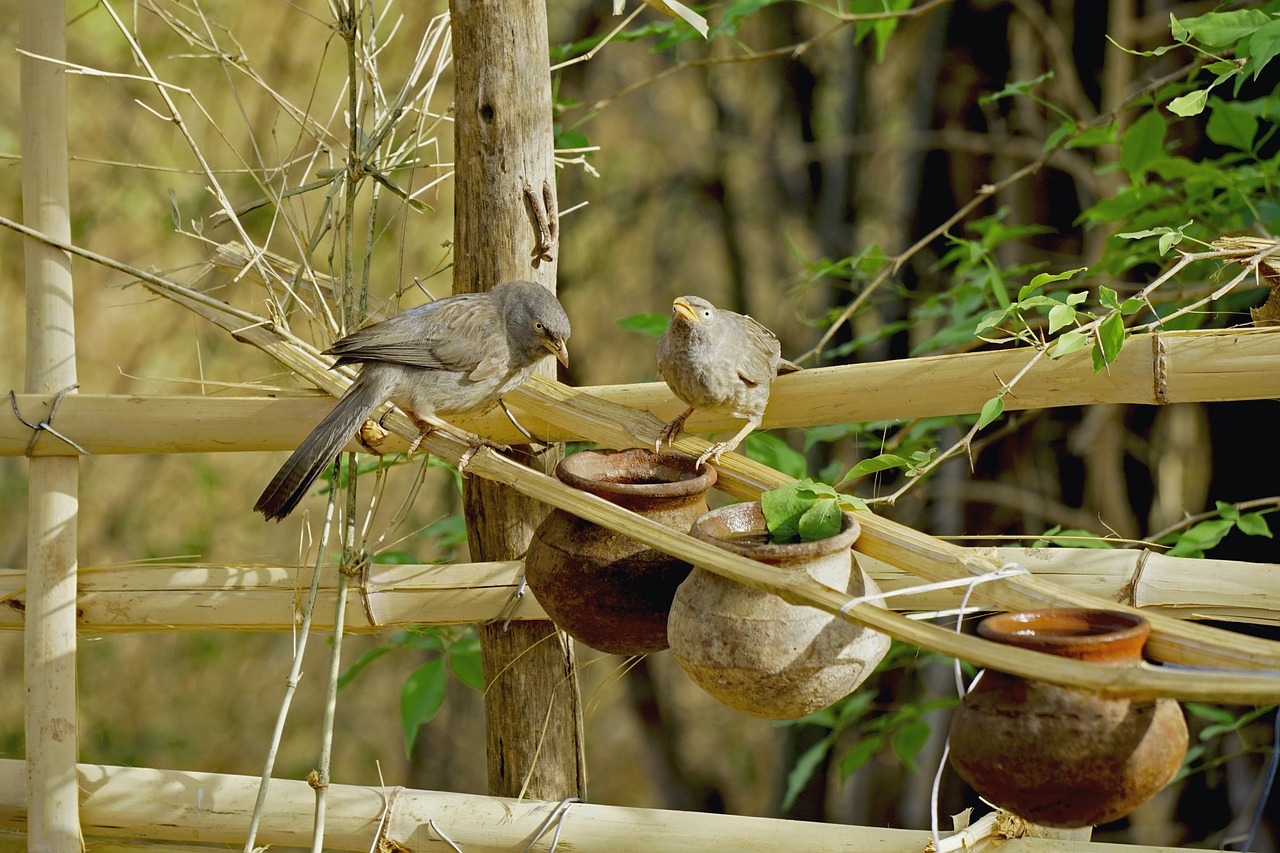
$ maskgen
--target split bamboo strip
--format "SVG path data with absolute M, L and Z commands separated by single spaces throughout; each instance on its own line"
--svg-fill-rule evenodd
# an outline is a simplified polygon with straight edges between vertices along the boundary
M 76 622 L 75 617 L 79 461 L 74 455 L 29 461 L 27 555 L 29 594 L 24 637 L 25 728 L 26 780 L 11 779 L 10 788 L 28 792 L 30 849 L 36 853 L 62 853 L 80 849 L 77 780 Z M 64 240 L 70 240 L 65 70 L 55 62 L 65 57 L 65 4 L 26 0 L 20 8 L 20 63 L 23 220 L 31 227 Z M 77 385 L 74 304 L 70 256 L 44 243 L 28 238 L 24 243 L 27 356 L 25 386 L 29 393 L 54 394 L 72 392 Z
M 1102 403 L 1160 404 L 1280 398 L 1280 330 L 1271 328 L 1174 332 L 1131 337 L 1108 373 L 1094 374 L 1087 351 L 1037 364 L 1005 399 L 1006 409 L 1018 410 Z M 1027 349 L 948 355 L 814 369 L 782 377 L 777 383 L 761 428 L 800 427 L 974 413 L 1031 357 Z M 326 397 L 139 397 L 82 395 L 58 408 L 58 427 L 92 453 L 214 452 L 292 449 L 333 404 Z M 684 409 L 662 382 L 587 387 L 580 390 L 614 403 L 653 412 L 666 421 Z M 457 420 L 459 424 L 502 443 L 518 443 L 522 437 L 499 410 L 482 417 Z M 516 407 L 517 416 L 536 435 L 552 442 L 585 438 L 572 424 L 550 424 Z M 0 418 L 0 455 L 24 455 L 31 433 L 14 418 Z M 725 416 L 697 411 L 686 425 L 692 434 L 736 430 L 741 422 Z M 45 416 L 52 400 L 47 396 L 19 396 L 18 405 L 29 422 Z M 37 445 L 34 455 L 66 455 L 68 447 L 45 437 Z
M 229 630 L 284 631 L 298 628 L 300 604 L 306 592 L 299 581 L 311 568 L 247 565 L 148 564 L 140 566 L 80 567 L 77 624 L 82 633 L 158 630 Z M 1280 565 L 1165 557 L 1140 551 L 1001 548 L 993 555 L 998 562 L 1014 561 L 1068 589 L 1105 599 L 1133 603 L 1148 617 L 1152 612 L 1195 618 L 1280 625 L 1280 589 L 1272 580 Z M 477 623 L 507 615 L 522 571 L 521 561 L 436 565 L 370 565 L 353 590 L 361 603 L 347 616 L 346 631 L 366 633 L 407 625 Z M 0 630 L 21 630 L 26 603 L 26 574 L 18 570 L 0 570 Z M 892 597 L 886 603 L 893 610 L 943 610 L 960 605 L 964 588 Z M 914 575 L 862 554 L 858 562 L 885 591 L 894 591 L 921 583 Z M 332 630 L 332 620 L 323 616 L 334 611 L 338 569 L 330 567 L 321 578 L 313 630 Z M 531 590 L 526 590 L 509 614 L 513 620 L 540 620 L 548 618 Z
M 705 853 L 716 850 L 762 853 L 788 849 L 834 853 L 921 853 L 929 834 L 922 831 L 575 803 L 565 809 L 556 803 L 406 789 L 331 785 L 325 847 L 341 851 L 410 850 L 420 853 L 510 853 L 517 850 L 549 850 L 558 830 L 558 849 L 589 853 Z M 222 774 L 81 764 L 78 768 L 85 830 L 91 836 L 186 843 L 240 844 L 257 789 L 257 778 Z M 309 838 L 312 791 L 305 781 L 276 779 L 271 786 L 259 841 L 275 848 L 305 844 Z M 1004 853 L 1175 853 L 1176 848 L 1058 841 L 1026 838 L 1006 841 L 998 848 Z M 22 829 L 27 805 L 22 794 L 23 761 L 0 760 L 0 827 Z
M 591 439 L 610 447 L 653 446 L 664 424 L 650 413 L 622 407 L 575 389 L 535 377 L 508 396 L 547 422 L 572 423 Z M 854 546 L 857 551 L 877 558 L 931 581 L 968 578 L 1000 567 L 991 554 L 952 545 L 870 513 L 860 514 L 863 533 Z M 1280 674 L 1280 643 L 1262 640 L 1150 613 L 1153 634 L 1146 651 L 1157 659 L 1176 664 L 1234 670 L 1268 670 Z M 1115 607 L 1123 610 L 1126 606 L 1063 589 L 1044 579 L 1028 576 L 977 586 L 971 601 L 1014 611 L 1058 606 Z M 744 500 L 755 500 L 763 490 L 789 482 L 790 478 L 738 454 L 725 454 L 718 465 L 717 487 Z M 686 435 L 676 440 L 675 449 L 696 455 L 708 445 L 704 440 Z M 944 651 L 927 641 L 921 644 L 936 651 Z M 958 654 L 978 664 L 978 659 Z

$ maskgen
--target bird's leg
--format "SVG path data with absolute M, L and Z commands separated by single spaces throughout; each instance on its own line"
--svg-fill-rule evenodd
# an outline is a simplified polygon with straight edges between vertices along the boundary
M 423 417 L 413 412 L 405 412 L 420 430 L 419 436 L 410 444 L 409 453 L 412 454 L 429 434 L 434 431 L 446 432 L 467 443 L 468 447 L 462 454 L 457 465 L 458 470 L 463 476 L 467 476 L 466 467 L 480 447 L 487 447 L 500 451 L 508 452 L 512 449 L 507 445 L 497 443 L 477 435 L 458 428 L 434 417 Z
M 654 446 L 655 452 L 659 450 L 662 443 L 665 442 L 669 448 L 673 441 L 683 429 L 685 422 L 694 411 L 694 407 L 689 407 L 681 414 L 664 426 Z
M 760 417 L 750 417 L 747 423 L 737 434 L 727 441 L 715 443 L 708 448 L 698 457 L 697 466 L 701 467 L 708 459 L 717 463 L 724 452 L 733 451 L 761 422 Z

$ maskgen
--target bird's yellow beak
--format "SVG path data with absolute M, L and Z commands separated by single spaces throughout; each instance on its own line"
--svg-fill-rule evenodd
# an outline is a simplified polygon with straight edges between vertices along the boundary
M 566 343 L 563 341 L 546 341 L 543 345 L 554 355 L 559 363 L 568 369 L 569 363 L 569 356 Z
M 673 301 L 673 312 L 689 321 L 698 322 L 699 318 L 697 314 L 690 304 L 681 296 Z

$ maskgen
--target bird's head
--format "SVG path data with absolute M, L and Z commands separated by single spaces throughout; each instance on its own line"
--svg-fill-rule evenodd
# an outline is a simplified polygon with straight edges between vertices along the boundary
M 708 301 L 696 296 L 682 296 L 676 298 L 673 303 L 672 321 L 683 323 L 692 327 L 712 322 L 716 314 L 716 308 Z
M 529 364 L 551 354 L 566 368 L 569 362 L 567 343 L 571 333 L 570 322 L 561 304 L 554 294 L 539 285 L 529 282 L 511 282 L 499 286 L 503 291 L 501 300 L 511 338 L 522 351 Z

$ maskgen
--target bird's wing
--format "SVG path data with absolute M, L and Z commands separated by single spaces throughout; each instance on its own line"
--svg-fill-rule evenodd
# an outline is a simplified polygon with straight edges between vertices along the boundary
M 739 315 L 741 320 L 734 353 L 740 379 L 750 387 L 771 382 L 774 377 L 774 367 L 780 356 L 780 345 L 776 337 L 770 330 L 748 315 Z
M 487 294 L 465 294 L 416 307 L 357 331 L 337 341 L 325 353 L 338 356 L 338 364 L 375 361 L 396 363 L 423 368 L 467 372 L 491 372 L 504 360 L 501 354 L 495 356 L 496 342 L 505 340 L 504 329 Z

